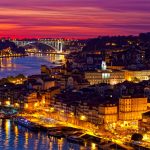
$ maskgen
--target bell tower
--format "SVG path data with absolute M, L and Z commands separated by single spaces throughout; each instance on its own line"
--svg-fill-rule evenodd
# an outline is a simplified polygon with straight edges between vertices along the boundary
M 104 70 L 108 69 L 107 68 L 106 62 L 104 61 L 102 61 L 101 65 L 101 69 Z

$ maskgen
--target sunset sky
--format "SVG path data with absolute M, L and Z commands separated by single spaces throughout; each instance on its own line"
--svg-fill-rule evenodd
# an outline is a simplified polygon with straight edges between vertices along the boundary
M 150 32 L 150 0 L 23 0 L 0 0 L 0 37 L 4 36 L 17 37 L 21 38 L 24 37 L 64 37 L 83 38 L 96 37 L 100 35 L 122 35 L 137 34 L 141 32 Z

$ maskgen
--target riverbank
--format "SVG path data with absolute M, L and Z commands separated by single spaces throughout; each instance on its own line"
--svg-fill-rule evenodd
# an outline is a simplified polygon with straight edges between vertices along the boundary
M 17 57 L 24 57 L 29 55 L 27 54 L 13 54 L 9 55 L 0 55 L 0 58 L 4 58 Z
M 129 150 L 130 149 L 132 150 L 133 148 L 128 145 L 124 145 L 123 141 L 120 139 L 119 139 L 114 135 L 105 131 L 104 133 L 101 128 L 98 129 L 93 126 L 89 123 L 84 124 L 84 122 L 79 122 L 79 120 L 74 118 L 74 119 L 73 118 L 70 120 L 68 117 L 67 119 L 62 116 L 62 118 L 59 113 L 52 113 L 44 112 L 44 109 L 41 109 L 39 112 L 37 111 L 30 113 L 27 112 L 29 111 L 23 112 L 25 113 L 18 115 L 24 117 L 34 123 L 44 127 L 45 129 L 46 127 L 48 131 L 50 128 L 57 127 L 59 128 L 63 126 L 63 127 L 72 128 L 80 130 L 85 134 L 90 135 L 88 136 L 93 137 L 105 140 L 106 141 L 111 141 L 111 143 L 117 144 L 117 145 Z M 62 135 L 62 133 L 59 133 L 59 135 Z M 57 133 L 56 131 L 56 136 L 58 136 Z M 84 125 L 88 125 L 88 127 L 86 126 Z M 71 121 L 73 119 L 74 121 Z M 54 134 L 55 136 L 55 133 Z

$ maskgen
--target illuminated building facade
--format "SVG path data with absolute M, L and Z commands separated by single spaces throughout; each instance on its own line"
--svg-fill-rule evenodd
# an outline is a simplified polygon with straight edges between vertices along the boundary
M 103 104 L 99 106 L 99 114 L 100 122 L 105 124 L 106 123 L 112 123 L 117 122 L 118 118 L 118 113 L 117 109 L 118 109 L 116 104 Z
M 133 81 L 134 83 L 134 81 L 139 82 L 145 80 L 149 80 L 150 74 L 150 70 L 133 71 L 131 70 L 98 70 L 96 71 L 91 71 L 85 72 L 85 79 L 87 79 L 90 83 L 92 85 L 102 83 L 108 83 L 112 85 L 124 82 L 125 80 L 129 81 Z
M 106 83 L 114 85 L 115 84 L 124 82 L 125 80 L 124 72 L 122 71 L 105 70 L 104 70 L 100 70 L 96 71 L 93 71 L 85 72 L 85 79 L 87 79 L 90 83 L 92 85 L 102 83 Z
M 29 93 L 25 95 L 23 99 L 24 99 L 24 109 L 32 109 L 37 107 L 38 105 L 37 93 L 35 92 L 31 92 L 33 93 Z
M 50 106 L 54 104 L 53 101 L 54 94 L 55 95 L 60 93 L 60 88 L 56 87 L 53 87 L 48 90 L 42 93 L 41 92 L 42 98 L 43 99 L 45 100 L 45 106 Z
M 138 71 L 128 70 L 124 70 L 125 74 L 125 80 L 132 81 L 136 78 L 137 79 L 140 81 L 147 80 L 149 80 L 150 74 L 150 70 L 142 70 Z
M 76 114 L 79 119 L 82 120 L 90 122 L 95 124 L 99 124 L 100 122 L 99 123 L 98 109 L 97 104 L 95 105 L 96 104 L 91 105 L 93 104 L 89 104 L 85 102 L 80 102 L 78 105 L 76 110 L 77 114 Z
M 147 98 L 145 97 L 141 98 L 126 96 L 128 97 L 123 97 L 119 99 L 119 119 L 125 121 L 139 120 L 142 119 L 142 113 L 147 110 Z

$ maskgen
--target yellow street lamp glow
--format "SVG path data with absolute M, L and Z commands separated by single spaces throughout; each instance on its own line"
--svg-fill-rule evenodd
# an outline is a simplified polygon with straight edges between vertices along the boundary
M 72 116 L 74 116 L 74 113 L 72 112 L 69 114 Z
M 37 107 L 38 105 L 37 101 L 34 105 L 34 107 Z
M 19 107 L 19 104 L 17 103 L 15 103 L 15 107 Z
M 42 103 L 45 104 L 45 100 L 43 100 Z
M 129 75 L 127 80 L 129 81 L 132 81 L 131 77 Z
M 50 110 L 50 112 L 53 112 L 54 111 L 54 107 L 51 107 Z
M 6 105 L 10 105 L 10 101 L 6 101 Z
M 95 150 L 96 148 L 96 144 L 94 143 L 93 142 L 91 146 L 92 150 Z
M 27 109 L 28 108 L 28 104 L 25 104 L 25 108 Z
M 46 113 L 47 112 L 51 111 L 49 109 L 45 109 Z
M 143 140 L 148 140 L 148 138 L 147 134 L 144 134 L 143 136 Z
M 81 117 L 80 115 L 80 120 L 84 120 L 85 121 L 87 119 L 86 116 L 82 115 Z
M 64 113 L 64 110 L 61 110 L 62 113 Z

